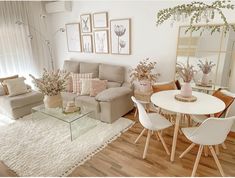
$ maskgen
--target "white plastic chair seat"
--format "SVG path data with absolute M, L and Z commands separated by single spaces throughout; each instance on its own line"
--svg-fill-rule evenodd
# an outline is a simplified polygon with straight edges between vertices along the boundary
M 161 130 L 169 127 L 172 126 L 172 123 L 169 121 L 163 116 L 157 113 L 148 113 L 149 118 L 152 124 L 148 129 L 147 127 L 147 129 L 155 131 Z
M 197 123 L 201 123 L 205 121 L 207 118 L 208 120 L 208 117 L 204 115 L 191 115 L 191 119 L 195 122 Z
M 189 127 L 187 128 L 181 128 L 181 130 L 186 137 L 188 139 L 193 142 L 191 136 L 193 133 L 198 127 Z

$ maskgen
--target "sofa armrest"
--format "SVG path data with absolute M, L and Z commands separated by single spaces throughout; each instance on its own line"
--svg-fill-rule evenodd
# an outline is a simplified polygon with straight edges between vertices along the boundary
M 132 90 L 126 87 L 118 87 L 114 88 L 110 88 L 105 90 L 101 92 L 97 95 L 96 95 L 95 99 L 98 101 L 105 102 L 111 101 L 124 95 L 128 95 L 126 94 L 132 93 Z
M 133 89 L 133 84 L 132 84 L 128 82 L 124 82 L 122 85 L 122 87 L 127 87 L 125 88 Z

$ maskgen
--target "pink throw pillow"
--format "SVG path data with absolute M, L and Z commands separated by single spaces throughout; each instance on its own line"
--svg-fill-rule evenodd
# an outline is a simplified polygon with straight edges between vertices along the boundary
M 81 90 L 80 87 L 81 89 L 81 84 L 80 79 L 91 79 L 93 74 L 91 73 L 85 73 L 81 74 L 77 73 L 73 73 L 71 74 L 72 76 L 72 81 L 73 89 L 73 93 L 75 93 L 80 94 Z
M 108 81 L 106 80 L 91 80 L 90 95 L 91 96 L 95 96 L 99 93 L 106 89 L 107 87 L 107 85 Z

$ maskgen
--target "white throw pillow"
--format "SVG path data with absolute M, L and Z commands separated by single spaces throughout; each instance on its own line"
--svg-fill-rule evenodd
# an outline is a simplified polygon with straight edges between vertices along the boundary
M 27 93 L 27 87 L 25 83 L 24 82 L 25 78 L 24 77 L 20 77 L 18 78 L 5 80 L 4 82 L 7 86 L 9 92 L 9 96 L 14 96 L 22 94 Z

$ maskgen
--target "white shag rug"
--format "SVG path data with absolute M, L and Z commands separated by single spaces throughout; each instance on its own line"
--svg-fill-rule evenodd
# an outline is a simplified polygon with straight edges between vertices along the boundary
M 12 170 L 20 176 L 63 176 L 67 176 L 79 165 L 80 165 L 90 158 L 96 153 L 104 148 L 109 143 L 121 135 L 121 133 L 125 131 L 133 125 L 133 121 L 122 117 L 112 124 L 108 124 L 98 121 L 97 126 L 91 129 L 73 141 L 70 140 L 70 134 L 68 125 L 66 123 L 39 113 L 34 113 L 34 115 L 29 115 L 20 119 L 15 122 L 5 126 L 0 126 L 0 159 Z M 92 119 L 88 119 L 87 122 L 92 122 Z

